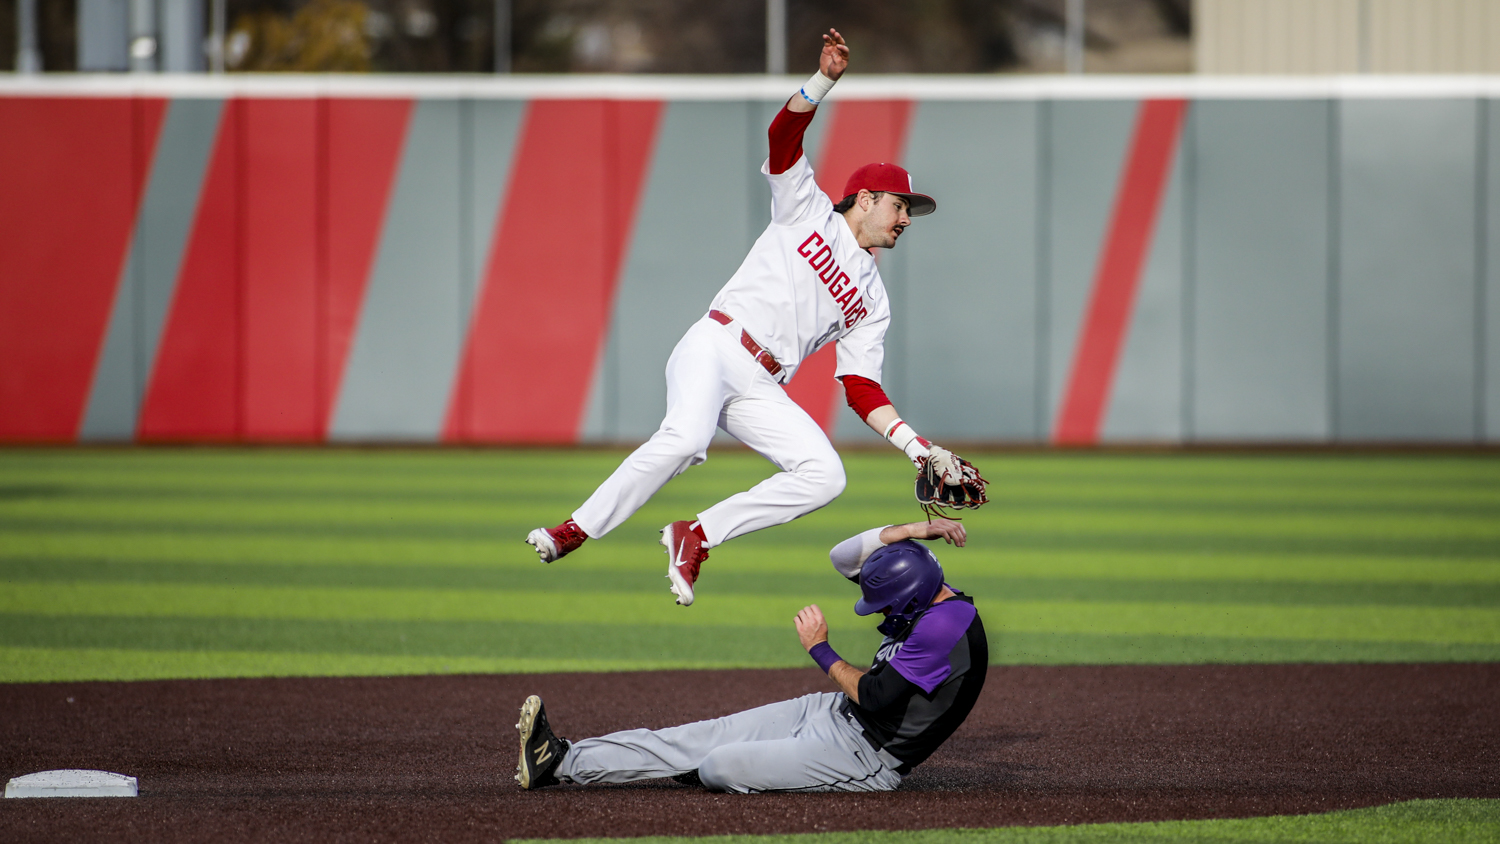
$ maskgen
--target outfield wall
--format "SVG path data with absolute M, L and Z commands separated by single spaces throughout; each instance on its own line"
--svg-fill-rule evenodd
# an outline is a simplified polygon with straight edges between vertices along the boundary
M 116 77 L 0 81 L 0 441 L 373 441 L 545 443 L 637 441 L 651 434 L 664 406 L 663 364 L 675 341 L 734 270 L 768 218 L 764 130 L 793 80 L 598 78 L 469 80 Z M 1006 442 L 1494 442 L 1500 435 L 1500 152 L 1500 78 L 1290 80 L 849 78 L 815 120 L 806 145 L 827 191 L 867 160 L 899 160 L 940 206 L 879 259 L 896 314 L 887 346 L 886 389 L 921 432 L 935 439 Z M 805 364 L 789 392 L 842 442 L 874 440 L 841 401 L 830 348 Z

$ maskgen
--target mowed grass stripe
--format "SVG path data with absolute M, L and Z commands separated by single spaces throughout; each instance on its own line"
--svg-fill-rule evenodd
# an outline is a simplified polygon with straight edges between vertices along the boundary
M 597 623 L 643 623 L 690 627 L 787 627 L 806 601 L 821 596 L 783 597 L 728 595 L 716 597 L 710 610 L 676 607 L 664 585 L 659 593 L 588 592 L 572 593 L 482 590 L 408 589 L 328 589 L 324 588 L 51 582 L 11 584 L 0 593 L 0 613 L 142 617 L 214 617 L 288 619 L 520 621 L 545 622 L 567 619 Z M 829 622 L 835 626 L 845 621 L 844 614 L 830 613 Z M 852 603 L 846 596 L 828 596 L 830 603 Z
M 1017 487 L 1018 478 L 1010 478 L 1011 488 L 993 487 L 991 500 L 1009 513 L 1032 514 L 1160 513 L 1181 517 L 1229 514 L 1235 517 L 1377 514 L 1405 516 L 1493 516 L 1500 512 L 1500 491 L 1478 486 L 1447 484 L 1396 489 L 1348 484 L 1182 482 L 1169 487 L 1116 482 L 1067 483 L 1037 482 Z M 148 503 L 162 508 L 320 506 L 332 499 L 374 507 L 402 508 L 413 504 L 457 510 L 525 506 L 537 500 L 534 492 L 487 478 L 482 482 L 415 482 L 407 477 L 360 479 L 337 476 L 319 478 L 317 483 L 231 476 L 207 478 L 167 477 L 148 484 L 135 479 L 107 482 L 81 477 L 67 482 L 54 478 L 46 482 L 11 483 L 0 486 L 0 501 L 28 502 L 15 508 L 17 512 L 46 508 L 62 499 L 94 509 L 119 510 Z M 855 494 L 851 498 L 881 504 L 883 497 Z
M 601 669 L 625 670 L 645 659 L 658 666 L 805 667 L 808 663 L 790 628 L 718 628 L 712 631 L 713 648 L 681 649 L 681 628 L 659 625 L 495 622 L 266 620 L 262 619 L 0 616 L 0 647 L 57 650 L 61 660 L 73 651 L 115 649 L 127 641 L 133 651 L 200 651 L 323 655 L 336 652 L 372 656 L 555 660 L 560 664 L 585 657 Z M 1001 632 L 991 636 L 992 659 L 1003 664 L 1089 664 L 1230 662 L 1492 661 L 1500 656 L 1500 645 L 1465 645 L 1450 643 L 1388 643 L 1356 641 L 1034 633 Z M 839 632 L 839 651 L 854 663 L 868 662 L 880 637 L 867 627 Z M 317 674 L 320 656 L 299 668 L 289 659 L 281 670 L 304 675 Z M 96 679 L 128 679 L 113 674 Z
M 603 623 L 643 623 L 693 627 L 785 627 L 806 601 L 827 604 L 830 627 L 837 629 L 868 625 L 852 614 L 847 594 L 784 596 L 718 595 L 689 610 L 672 606 L 662 596 L 642 593 L 596 592 L 573 593 L 479 590 L 405 589 L 329 589 L 323 588 L 46 582 L 10 584 L 0 595 L 0 613 L 47 615 L 276 618 L 291 619 L 523 621 L 550 622 L 564 617 Z M 980 595 L 977 600 L 991 631 L 1284 639 L 1475 644 L 1500 644 L 1500 608 L 1368 606 L 1308 606 L 1077 601 L 1006 601 Z
M 344 652 L 365 655 L 554 659 L 563 661 L 586 657 L 598 664 L 624 665 L 641 658 L 663 663 L 678 659 L 701 665 L 704 659 L 723 665 L 804 666 L 807 661 L 791 627 L 724 627 L 715 630 L 713 648 L 681 648 L 682 627 L 672 625 L 520 622 L 428 621 L 206 618 L 61 617 L 0 615 L 0 646 L 65 649 L 119 648 L 125 642 L 134 650 L 203 650 L 290 653 Z M 852 658 L 872 656 L 880 637 L 866 628 L 840 637 L 842 645 Z
M 628 839 L 632 844 L 1104 844 L 1108 842 L 1154 842 L 1158 844 L 1223 844 L 1263 842 L 1270 844 L 1345 844 L 1350 841 L 1371 844 L 1477 844 L 1500 840 L 1500 799 L 1441 799 L 1411 801 L 1376 807 L 1319 814 L 1230 819 L 1094 824 L 1045 827 L 1009 827 L 982 829 L 936 829 L 905 831 L 866 830 L 809 834 L 712 836 L 708 837 L 643 837 Z M 607 844 L 621 839 L 569 839 L 570 844 Z M 512 844 L 544 844 L 542 839 L 525 839 Z
M 426 656 L 374 656 L 343 652 L 315 653 L 242 652 L 199 650 L 161 651 L 118 649 L 44 649 L 0 647 L 0 663 L 7 673 L 26 677 L 25 682 L 180 679 L 244 677 L 337 676 L 391 676 L 421 674 L 546 673 L 565 671 L 638 671 L 695 668 L 736 668 L 741 666 L 708 660 L 689 661 L 680 657 L 659 661 L 641 658 L 626 660 L 598 660 L 585 657 L 569 658 Z
M 523 576 L 540 572 L 543 577 L 620 572 L 654 574 L 663 555 L 659 545 L 613 535 L 552 566 L 542 566 L 521 540 L 417 540 L 249 535 L 245 536 L 190 535 L 144 530 L 120 536 L 24 531 L 5 531 L 0 548 L 0 565 L 153 565 L 176 566 L 253 565 L 274 572 L 305 567 L 328 566 L 373 571 L 382 568 L 469 568 Z M 1421 556 L 1366 555 L 1354 553 L 1288 554 L 1112 551 L 1108 553 L 1038 552 L 996 547 L 996 542 L 980 535 L 963 550 L 942 549 L 945 564 L 956 577 L 988 576 L 1050 579 L 1184 581 L 1267 581 L 1342 584 L 1500 584 L 1500 564 L 1487 554 L 1461 559 Z M 712 570 L 733 573 L 740 567 L 766 577 L 828 573 L 828 545 L 795 542 L 761 543 L 751 536 L 714 550 Z
M 337 588 L 460 589 L 541 592 L 661 592 L 661 579 L 639 570 L 586 570 L 563 566 L 427 566 L 277 565 L 238 563 L 146 563 L 46 558 L 13 561 L 0 558 L 0 581 L 15 583 L 69 582 Z M 1004 596 L 1006 600 L 1126 601 L 1211 604 L 1217 603 L 1303 605 L 1467 606 L 1500 608 L 1500 583 L 1334 583 L 1232 580 L 1007 577 L 976 574 L 970 557 L 967 567 L 951 566 L 948 581 L 972 594 Z M 705 584 L 712 592 L 733 595 L 830 595 L 831 573 L 825 566 L 808 565 L 804 571 L 768 576 L 761 571 L 715 567 Z M 851 601 L 855 595 L 852 584 L 847 591 Z
M 1384 556 L 1398 555 L 1460 559 L 1490 558 L 1500 552 L 1500 537 L 1468 536 L 1457 530 L 1432 536 L 1394 536 L 1372 527 L 1368 532 L 1353 525 L 1345 535 L 1305 536 L 1239 533 L 1231 535 L 1184 531 L 1177 533 L 1138 530 L 1126 533 L 1098 533 L 1061 524 L 1045 530 L 989 524 L 971 515 L 973 531 L 989 531 L 1008 550 L 1038 553 L 1245 553 L 1302 555 L 1339 553 Z M 156 523 L 149 532 L 133 522 L 85 523 L 39 519 L 11 520 L 0 517 L 0 536 L 13 532 L 91 534 L 104 542 L 122 542 L 156 532 L 207 535 L 227 542 L 250 541 L 272 535 L 287 540 L 316 539 L 406 541 L 411 542 L 492 541 L 506 548 L 506 555 L 525 554 L 510 548 L 531 528 L 551 520 L 555 513 L 512 524 L 460 526 L 430 523 L 402 524 L 373 522 L 362 525 L 331 523 L 236 525 L 229 523 Z M 831 547 L 844 537 L 835 532 L 783 526 L 784 539 L 802 545 L 816 542 Z M 921 514 L 903 508 L 864 518 L 850 518 L 848 524 L 882 525 L 919 519 Z M 642 521 L 633 529 L 622 531 L 624 540 L 640 542 L 648 538 L 639 530 L 641 524 L 654 525 L 670 520 L 670 515 L 644 510 L 634 518 Z M 744 548 L 769 547 L 774 539 L 760 543 L 742 542 Z M 680 508 L 676 515 L 691 515 L 696 509 Z
M 277 497 L 216 499 L 181 493 L 166 496 L 134 495 L 108 499 L 84 495 L 0 498 L 0 527 L 54 526 L 104 530 L 114 526 L 150 524 L 175 528 L 276 526 L 287 530 L 307 525 L 337 526 L 343 529 L 418 530 L 425 532 L 441 527 L 470 531 L 531 523 L 538 519 L 556 521 L 553 502 L 519 494 L 514 501 L 408 499 L 372 501 L 333 495 L 289 500 Z M 1288 538 L 1342 537 L 1356 527 L 1375 536 L 1415 539 L 1459 536 L 1500 540 L 1500 506 L 1418 507 L 1409 502 L 1365 509 L 1348 504 L 1333 510 L 1290 506 L 1262 510 L 1240 506 L 1205 508 L 1146 501 L 1084 505 L 1061 500 L 1046 506 L 1036 502 L 982 511 L 971 516 L 992 529 L 1036 535 L 1064 527 L 1097 535 L 1123 536 L 1136 535 L 1245 537 L 1272 534 Z

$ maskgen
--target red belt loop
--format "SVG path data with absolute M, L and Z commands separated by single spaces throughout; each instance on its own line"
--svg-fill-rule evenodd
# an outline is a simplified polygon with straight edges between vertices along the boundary
M 782 368 L 772 355 L 757 343 L 748 333 L 742 329 L 741 336 L 741 343 L 752 355 L 763 368 L 774 377 L 780 374 Z M 726 326 L 733 321 L 732 316 L 712 308 L 708 313 L 709 317 Z

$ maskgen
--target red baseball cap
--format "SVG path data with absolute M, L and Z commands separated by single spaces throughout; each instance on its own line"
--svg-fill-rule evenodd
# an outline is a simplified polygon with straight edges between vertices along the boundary
M 911 174 L 898 165 L 885 163 L 871 163 L 858 168 L 848 179 L 843 196 L 847 198 L 863 189 L 873 192 L 888 192 L 903 197 L 908 203 L 908 216 L 915 217 L 933 213 L 936 209 L 935 200 L 928 196 L 914 192 Z

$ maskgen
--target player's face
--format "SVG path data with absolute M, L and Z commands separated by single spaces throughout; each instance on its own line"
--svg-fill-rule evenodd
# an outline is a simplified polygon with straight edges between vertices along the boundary
M 869 246 L 888 248 L 893 247 L 904 229 L 910 225 L 907 200 L 892 193 L 885 193 L 873 205 L 862 226 L 865 243 Z

